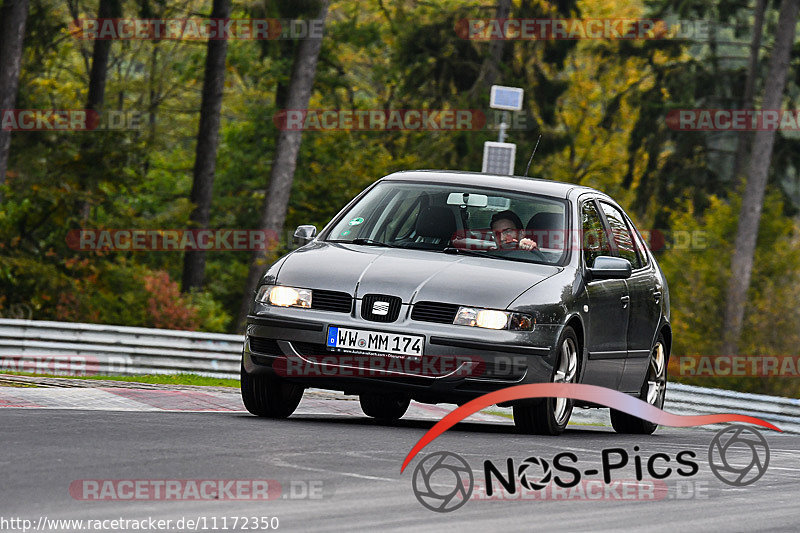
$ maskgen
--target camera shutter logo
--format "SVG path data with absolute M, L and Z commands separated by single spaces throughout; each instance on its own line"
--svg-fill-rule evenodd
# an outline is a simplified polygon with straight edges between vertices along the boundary
M 744 486 L 749 485 L 761 478 L 768 468 L 770 457 L 769 447 L 765 438 L 756 430 L 747 426 L 739 425 L 732 425 L 718 432 L 714 437 L 709 447 L 709 466 L 716 477 L 728 485 L 737 486 Z
M 518 473 L 520 484 L 525 488 L 529 490 L 540 490 L 546 487 L 550 481 L 552 476 L 552 472 L 549 463 L 544 459 L 532 456 L 525 459 L 519 467 Z M 537 476 L 535 471 L 542 472 Z
M 390 305 L 389 302 L 380 301 L 376 301 L 373 305 L 372 312 L 375 315 L 384 316 L 388 314 Z
M 473 491 L 474 479 L 472 471 L 468 463 L 459 455 L 449 452 L 435 452 L 424 457 L 415 468 L 412 480 L 412 489 L 419 502 L 428 509 L 437 512 L 451 512 L 463 506 L 469 499 Z

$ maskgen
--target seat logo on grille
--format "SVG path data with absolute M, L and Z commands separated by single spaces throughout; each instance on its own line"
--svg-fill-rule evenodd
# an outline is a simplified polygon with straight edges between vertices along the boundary
M 384 316 L 388 314 L 390 305 L 389 302 L 379 301 L 375 301 L 372 308 L 372 313 L 375 315 Z

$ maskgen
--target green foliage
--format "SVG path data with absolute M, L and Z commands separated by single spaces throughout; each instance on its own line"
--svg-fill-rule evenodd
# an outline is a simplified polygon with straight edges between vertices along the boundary
M 508 134 L 518 146 L 516 168 L 520 174 L 540 133 L 543 137 L 531 169 L 533 175 L 597 187 L 617 198 L 643 228 L 659 228 L 673 237 L 672 247 L 658 254 L 671 286 L 675 354 L 716 354 L 720 348 L 722 310 L 739 205 L 731 172 L 732 138 L 701 132 L 681 132 L 668 128 L 665 113 L 678 108 L 737 107 L 745 79 L 747 46 L 752 28 L 752 6 L 747 2 L 650 0 L 514 1 L 510 17 L 597 18 L 675 18 L 718 21 L 732 26 L 719 34 L 720 42 L 595 40 L 511 41 L 502 43 L 499 63 L 489 65 L 492 43 L 459 38 L 455 27 L 461 19 L 494 17 L 497 0 L 406 2 L 332 0 L 310 106 L 319 109 L 472 109 L 485 112 L 490 123 L 478 131 L 348 131 L 304 133 L 283 235 L 270 260 L 291 249 L 291 231 L 299 224 L 325 225 L 353 196 L 380 177 L 392 171 L 425 168 L 480 170 L 483 142 L 497 139 L 496 118 L 488 108 L 488 86 L 482 78 L 490 65 L 497 68 L 497 83 L 525 88 L 524 124 Z M 108 110 L 146 113 L 142 128 L 121 131 L 13 133 L 8 176 L 0 206 L 0 315 L 24 304 L 35 318 L 231 332 L 251 254 L 247 252 L 209 252 L 204 290 L 181 295 L 182 254 L 175 252 L 80 252 L 67 246 L 67 231 L 79 228 L 122 229 L 177 229 L 187 227 L 206 46 L 200 41 L 125 41 L 112 43 L 105 102 Z M 298 41 L 229 41 L 211 221 L 212 228 L 258 228 L 279 132 L 273 118 L 282 108 Z M 798 354 L 800 331 L 797 315 L 800 257 L 795 215 L 800 207 L 799 136 L 781 131 L 777 139 L 755 263 L 742 349 L 747 354 Z M 92 43 L 69 36 L 69 24 L 74 17 L 93 17 L 96 4 L 31 0 L 17 108 L 80 110 L 85 104 Z M 210 12 L 210 0 L 180 2 L 122 2 L 125 17 L 180 18 Z M 318 12 L 318 0 L 237 4 L 232 17 L 304 18 Z M 702 384 L 797 395 L 798 386 L 772 380 L 706 381 Z M 770 1 L 759 62 L 759 93 L 774 29 L 776 3 Z M 800 45 L 795 46 L 786 106 L 794 109 L 800 90 Z M 682 248 L 676 237 L 696 232 L 706 238 L 701 248 Z
M 730 276 L 730 262 L 737 225 L 740 197 L 733 194 L 729 203 L 713 196 L 709 200 L 709 207 L 699 216 L 688 199 L 671 213 L 671 227 L 680 242 L 672 241 L 670 250 L 661 255 L 659 262 L 669 282 L 674 343 L 672 351 L 676 358 L 682 355 L 717 355 L 721 353 L 726 284 Z M 740 354 L 756 356 L 767 355 L 799 355 L 800 349 L 800 317 L 792 309 L 800 299 L 800 239 L 800 230 L 796 223 L 782 214 L 783 202 L 779 192 L 773 189 L 767 196 L 762 216 L 754 265 L 753 282 L 749 291 Z M 795 394 L 797 389 L 786 377 L 769 379 L 737 377 L 707 378 L 683 378 L 688 383 L 754 392 Z

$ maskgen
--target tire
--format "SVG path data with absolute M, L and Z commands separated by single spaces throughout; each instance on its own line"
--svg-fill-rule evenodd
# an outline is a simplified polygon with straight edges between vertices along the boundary
M 361 407 L 364 413 L 370 417 L 385 421 L 392 421 L 400 419 L 406 412 L 410 403 L 410 398 L 399 395 L 387 395 L 366 393 L 360 395 L 359 399 Z
M 528 403 L 513 404 L 513 417 L 515 425 L 521 433 L 543 435 L 560 435 L 566 427 L 573 409 L 574 401 L 562 398 L 546 398 L 532 404 Z M 559 383 L 576 383 L 580 362 L 580 349 L 576 335 L 572 327 L 566 325 L 558 342 L 558 358 L 554 366 L 550 382 Z
M 667 366 L 668 356 L 663 336 L 660 332 L 657 340 L 651 352 L 648 368 L 640 393 L 639 398 L 661 409 L 663 405 L 667 386 Z M 612 425 L 617 433 L 628 434 L 638 434 L 649 435 L 655 431 L 658 425 L 652 422 L 638 418 L 623 412 L 611 408 L 610 413 Z
M 300 402 L 304 391 L 304 387 L 287 382 L 278 376 L 265 374 L 261 375 L 252 375 L 247 373 L 242 365 L 240 373 L 241 394 L 244 405 L 251 414 L 262 417 L 281 419 L 289 417 L 295 410 Z

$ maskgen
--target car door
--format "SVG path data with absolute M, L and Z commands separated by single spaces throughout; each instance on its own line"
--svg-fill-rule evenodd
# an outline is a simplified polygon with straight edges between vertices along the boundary
M 628 294 L 626 281 L 618 278 L 608 280 L 591 280 L 585 284 L 588 296 L 587 333 L 586 337 L 588 356 L 583 382 L 615 389 L 619 386 L 627 353 L 627 335 L 629 316 Z M 587 199 L 580 207 L 582 228 L 581 237 L 584 268 L 591 268 L 598 256 L 613 256 L 608 233 L 598 206 L 593 199 Z
M 657 287 L 655 270 L 644 250 L 639 250 L 639 240 L 628 217 L 617 207 L 601 200 L 600 205 L 611 233 L 614 247 L 619 256 L 628 260 L 632 266 L 632 275 L 627 281 L 630 309 L 627 336 L 627 354 L 622 380 L 619 387 L 621 391 L 638 393 L 642 385 L 649 362 L 650 352 L 660 317 L 660 291 Z

